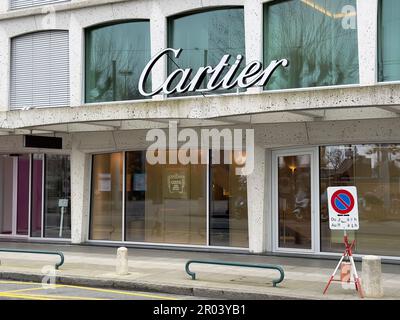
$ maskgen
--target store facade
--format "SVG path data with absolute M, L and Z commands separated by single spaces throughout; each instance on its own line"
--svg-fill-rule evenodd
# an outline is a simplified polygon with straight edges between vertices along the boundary
M 400 94 L 400 55 L 395 30 L 400 28 L 400 6 L 395 0 L 312 0 L 260 1 L 256 0 L 192 1 L 134 1 L 114 0 L 107 4 L 81 0 L 47 1 L 48 7 L 11 0 L 11 7 L 0 8 L 0 38 L 10 45 L 0 49 L 0 68 L 5 80 L 0 83 L 1 130 L 0 143 L 0 184 L 1 188 L 0 239 L 57 240 L 78 243 L 153 246 L 173 246 L 259 253 L 336 254 L 342 250 L 340 233 L 328 230 L 326 189 L 330 186 L 355 185 L 358 190 L 361 229 L 354 234 L 357 254 L 375 254 L 395 259 L 400 258 Z M 237 174 L 234 148 L 192 147 L 192 163 L 169 162 L 187 140 L 157 151 L 168 163 L 153 164 L 145 156 L 153 142 L 147 138 L 150 130 L 161 130 L 169 135 L 172 123 L 177 125 L 178 135 L 186 128 L 197 134 L 203 129 L 216 129 L 215 133 L 251 130 L 254 136 L 252 148 L 241 153 L 244 159 L 254 158 L 254 168 L 250 174 Z M 249 80 L 237 81 L 253 61 L 262 62 L 264 71 L 273 61 L 290 61 L 278 65 L 263 86 L 247 85 Z M 57 150 L 24 147 L 25 135 L 55 136 L 63 138 L 63 147 Z M 159 58 L 141 86 L 141 75 L 151 59 L 167 48 L 182 49 L 178 57 L 168 53 Z M 225 55 L 231 55 L 217 77 L 205 68 L 218 66 Z M 219 80 L 221 85 L 209 90 Z M 144 97 L 143 92 L 155 93 Z
M 37 239 L 70 239 L 70 214 L 67 210 L 63 209 L 65 216 L 61 217 L 61 209 L 58 204 L 60 199 L 70 200 L 70 180 L 69 155 L 49 154 L 0 154 L 1 188 L 2 217 L 0 227 L 0 235 L 4 237 L 17 237 L 24 238 L 31 237 Z

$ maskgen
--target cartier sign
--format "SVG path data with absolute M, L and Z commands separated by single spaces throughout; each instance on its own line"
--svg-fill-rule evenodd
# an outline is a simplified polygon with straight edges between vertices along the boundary
M 264 69 L 262 63 L 258 61 L 249 62 L 240 72 L 238 72 L 244 56 L 238 55 L 234 63 L 230 66 L 229 62 L 231 55 L 227 54 L 222 57 L 220 61 L 215 67 L 208 66 L 200 67 L 195 73 L 191 68 L 181 69 L 177 69 L 170 73 L 164 83 L 154 91 L 146 92 L 145 87 L 146 81 L 150 75 L 153 67 L 162 57 L 170 52 L 178 59 L 183 49 L 178 49 L 166 48 L 150 60 L 143 70 L 139 80 L 139 91 L 144 96 L 151 96 L 159 94 L 166 94 L 192 92 L 210 92 L 219 89 L 231 89 L 235 87 L 246 88 L 253 86 L 265 86 L 268 82 L 275 70 L 280 66 L 287 67 L 289 63 L 288 59 L 274 60 Z M 203 81 L 207 77 L 208 81 L 205 87 L 201 88 Z

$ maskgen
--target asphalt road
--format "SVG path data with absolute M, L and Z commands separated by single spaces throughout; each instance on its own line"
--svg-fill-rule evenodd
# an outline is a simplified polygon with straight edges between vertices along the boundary
M 113 289 L 96 288 L 64 285 L 53 285 L 53 287 L 46 287 L 38 283 L 0 280 L 0 300 L 183 300 L 202 299 L 198 297 L 188 296 L 181 296 L 161 293 L 145 292 L 128 291 Z

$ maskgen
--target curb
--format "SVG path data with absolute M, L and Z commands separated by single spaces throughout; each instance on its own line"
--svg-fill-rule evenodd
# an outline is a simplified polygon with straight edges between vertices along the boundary
M 71 285 L 101 288 L 109 288 L 123 290 L 129 290 L 147 292 L 155 292 L 179 295 L 193 296 L 216 299 L 237 300 L 318 300 L 315 298 L 265 293 L 259 293 L 239 290 L 212 288 L 206 288 L 190 286 L 180 286 L 168 284 L 119 280 L 106 279 L 86 278 L 70 276 L 57 276 L 57 284 Z M 11 272 L 0 272 L 0 279 L 4 280 L 8 280 L 40 283 L 44 276 L 40 274 L 35 274 Z

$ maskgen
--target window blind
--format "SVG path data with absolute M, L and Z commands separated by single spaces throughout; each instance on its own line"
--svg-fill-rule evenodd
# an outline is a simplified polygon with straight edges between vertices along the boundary
M 17 9 L 35 6 L 51 4 L 56 3 L 70 1 L 68 0 L 9 0 L 9 8 L 12 9 Z
M 11 64 L 11 89 L 10 104 L 12 109 L 28 107 L 65 106 L 69 106 L 69 40 L 68 31 L 60 31 L 45 31 L 23 35 L 12 39 Z

